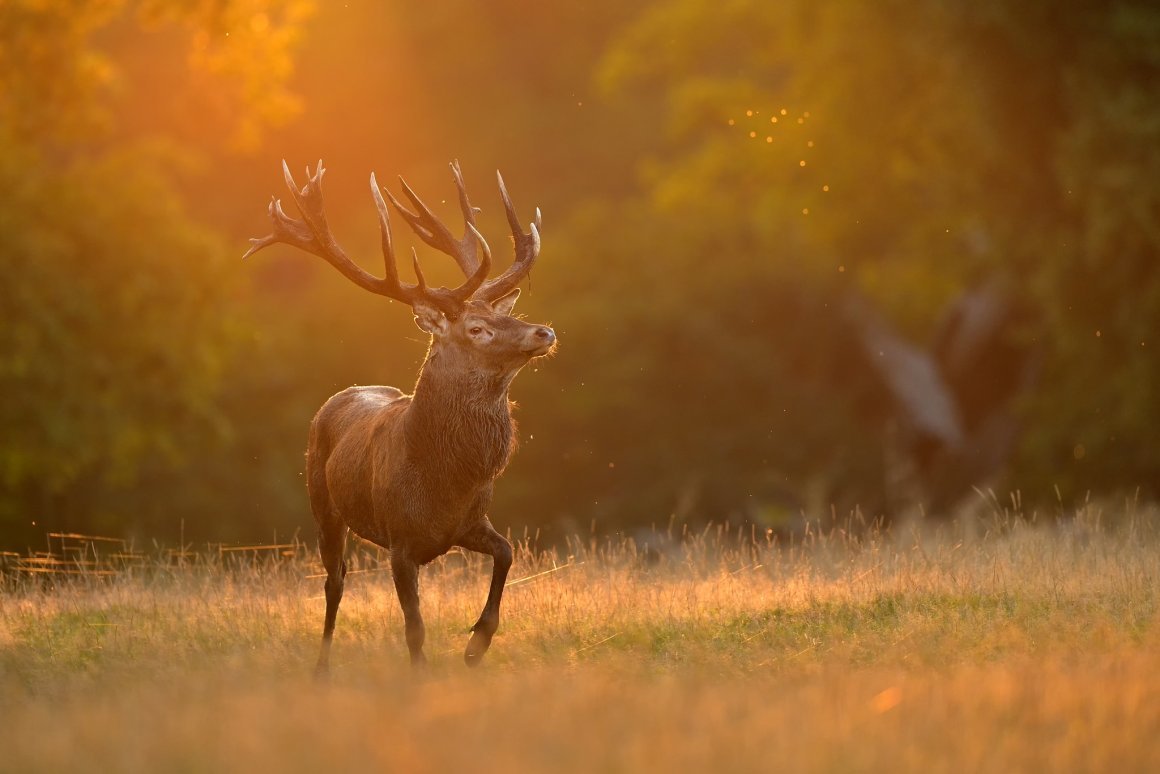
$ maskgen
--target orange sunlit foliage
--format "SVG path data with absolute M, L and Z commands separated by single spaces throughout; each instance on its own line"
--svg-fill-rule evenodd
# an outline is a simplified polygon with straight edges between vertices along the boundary
M 199 105 L 200 122 L 189 128 L 195 132 L 213 132 L 239 147 L 255 147 L 263 128 L 288 119 L 301 107 L 288 84 L 301 27 L 314 11 L 312 0 L 233 0 L 229 2 L 122 0 L 82 4 L 13 0 L 0 9 L 0 30 L 4 44 L 0 51 L 0 102 L 10 111 L 8 125 L 28 136 L 54 135 L 76 141 L 96 131 L 132 130 L 143 117 L 165 110 L 166 103 L 181 101 Z M 192 111 L 180 117 L 189 122 Z
M 217 126 L 235 124 L 228 134 L 232 146 L 245 150 L 255 150 L 268 126 L 281 124 L 301 112 L 302 104 L 290 85 L 296 53 L 304 27 L 314 13 L 315 3 L 311 0 L 288 0 L 280 3 L 267 0 L 236 0 L 227 4 L 216 4 L 221 14 L 209 23 L 204 20 L 188 22 L 192 27 L 189 58 L 194 78 L 193 86 L 210 123 L 197 128 L 204 132 Z M 156 24 L 172 21 L 177 12 L 172 3 L 156 3 L 145 11 Z M 190 111 L 183 117 L 192 118 Z

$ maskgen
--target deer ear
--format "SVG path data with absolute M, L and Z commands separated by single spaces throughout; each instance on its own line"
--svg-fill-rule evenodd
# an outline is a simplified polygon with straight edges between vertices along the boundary
M 510 315 L 514 306 L 520 295 L 520 288 L 517 287 L 505 295 L 496 300 L 491 303 L 492 309 L 496 312 L 501 314 Z
M 446 334 L 450 328 L 450 324 L 445 316 L 435 307 L 419 302 L 412 306 L 415 317 L 415 322 L 419 328 L 432 335 L 441 336 Z

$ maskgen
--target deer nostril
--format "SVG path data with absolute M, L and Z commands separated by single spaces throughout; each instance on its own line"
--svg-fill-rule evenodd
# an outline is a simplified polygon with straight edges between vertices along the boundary
M 555 334 L 552 329 L 545 327 L 538 327 L 534 334 L 537 338 L 542 340 L 546 343 L 549 343 L 555 340 Z

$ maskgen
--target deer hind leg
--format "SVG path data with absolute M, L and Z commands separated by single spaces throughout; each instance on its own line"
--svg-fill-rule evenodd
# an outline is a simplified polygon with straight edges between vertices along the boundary
M 422 649 L 425 638 L 425 629 L 419 606 L 418 577 L 419 565 L 401 548 L 392 548 L 391 559 L 392 574 L 396 590 L 404 616 L 406 640 L 413 668 L 426 665 L 426 659 Z
M 489 555 L 493 558 L 493 572 L 487 600 L 478 620 L 471 630 L 472 634 L 463 657 L 468 666 L 476 666 L 488 649 L 499 624 L 499 615 L 501 600 L 507 576 L 513 560 L 511 544 L 486 520 L 458 539 L 457 544 L 466 549 Z
M 320 651 L 315 671 L 317 676 L 325 676 L 329 671 L 329 657 L 338 608 L 342 598 L 347 567 L 344 557 L 346 540 L 348 531 L 345 525 L 336 522 L 319 527 L 320 556 L 327 575 L 324 586 L 325 590 L 326 610 Z

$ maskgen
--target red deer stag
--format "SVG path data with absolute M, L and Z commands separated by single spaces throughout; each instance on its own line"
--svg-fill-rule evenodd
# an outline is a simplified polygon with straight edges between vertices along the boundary
M 350 260 L 331 235 L 324 212 L 321 188 L 322 162 L 300 190 L 283 161 L 284 178 L 303 220 L 287 216 L 276 198 L 268 206 L 274 232 L 253 242 L 247 256 L 277 242 L 287 244 L 323 258 L 360 288 L 409 304 L 419 327 L 432 337 L 412 395 L 388 386 L 354 386 L 331 397 L 312 419 L 306 455 L 307 486 L 313 515 L 318 524 L 321 560 L 326 570 L 326 611 L 317 673 L 327 674 L 332 636 L 347 569 L 343 554 L 348 530 L 389 550 L 393 579 L 404 616 L 406 640 L 413 666 L 425 663 L 418 586 L 418 568 L 457 546 L 493 557 L 493 572 L 487 600 L 466 647 L 466 664 L 476 666 L 488 648 L 498 625 L 501 598 L 512 559 L 511 544 L 494 529 L 487 515 L 494 484 L 515 448 L 514 425 L 507 391 L 513 378 L 531 359 L 552 353 L 557 338 L 550 327 L 526 323 L 511 315 L 522 279 L 530 272 L 540 250 L 540 212 L 524 234 L 503 181 L 497 172 L 500 192 L 514 237 L 515 261 L 503 274 L 487 280 L 491 264 L 490 248 L 478 230 L 457 161 L 451 164 L 465 225 L 463 238 L 457 239 L 400 177 L 403 192 L 415 208 L 413 213 L 386 191 L 394 208 L 425 243 L 452 257 L 467 278 L 458 288 L 428 287 L 412 250 L 416 285 L 400 282 L 386 205 L 373 173 L 369 181 L 379 218 L 386 276 L 375 278 Z

